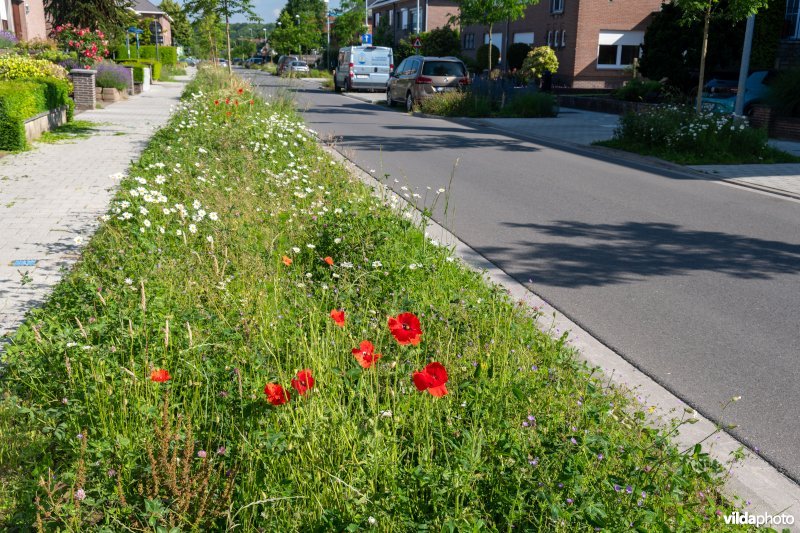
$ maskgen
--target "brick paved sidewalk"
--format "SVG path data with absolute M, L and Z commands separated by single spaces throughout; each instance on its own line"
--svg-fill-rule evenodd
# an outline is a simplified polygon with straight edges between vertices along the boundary
M 62 268 L 67 268 L 79 258 L 82 246 L 98 227 L 98 217 L 105 213 L 119 183 L 119 177 L 140 154 L 155 131 L 167 122 L 173 106 L 177 104 L 185 83 L 172 82 L 153 85 L 151 91 L 101 109 L 80 113 L 75 119 L 96 123 L 96 131 L 89 138 L 54 144 L 37 143 L 31 151 L 9 155 L 0 159 L 0 285 L 0 337 L 13 332 L 21 322 L 26 311 L 43 303 L 50 291 L 62 276 Z M 14 260 L 36 260 L 35 266 L 11 266 Z

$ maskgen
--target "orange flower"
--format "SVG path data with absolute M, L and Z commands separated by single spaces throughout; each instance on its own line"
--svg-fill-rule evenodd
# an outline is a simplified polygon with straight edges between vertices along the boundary
M 383 355 L 374 353 L 374 346 L 369 340 L 365 340 L 360 343 L 359 348 L 352 349 L 352 353 L 362 367 L 366 369 L 371 367 Z
M 414 314 L 406 312 L 400 314 L 396 317 L 389 317 L 388 322 L 388 326 L 392 335 L 393 335 L 399 344 L 404 345 L 410 344 L 415 346 L 419 345 L 422 336 L 422 332 L 419 319 Z
M 289 401 L 289 395 L 280 384 L 274 383 L 270 383 L 265 386 L 264 391 L 268 401 L 274 406 L 281 405 Z
M 241 94 L 239 95 L 243 94 L 244 91 L 243 88 L 239 88 L 237 92 L 239 93 L 237 94 Z
M 159 383 L 165 382 L 171 379 L 169 372 L 165 369 L 156 369 L 151 372 L 150 377 L 151 381 Z
M 336 325 L 340 327 L 344 327 L 345 323 L 345 311 L 335 309 L 331 311 L 330 316 L 334 321 Z
M 423 391 L 427 390 L 430 394 L 436 397 L 440 397 L 448 394 L 446 383 L 449 378 L 446 370 L 442 364 L 438 362 L 432 362 L 425 367 L 422 372 L 415 372 L 413 375 L 413 381 L 416 387 L 419 391 Z
M 322 260 L 330 266 L 333 266 L 334 264 L 334 260 L 329 256 L 327 256 Z
M 287 266 L 291 266 L 292 262 L 293 262 L 292 259 L 287 256 L 284 255 L 282 258 L 283 263 Z

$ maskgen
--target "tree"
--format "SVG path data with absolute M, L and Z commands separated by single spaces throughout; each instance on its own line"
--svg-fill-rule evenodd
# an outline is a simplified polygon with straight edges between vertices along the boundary
M 194 53 L 197 57 L 214 58 L 218 58 L 218 50 L 217 43 L 224 37 L 218 16 L 212 12 L 203 15 L 195 19 L 193 23 L 194 35 L 192 48 Z
M 385 46 L 392 47 L 394 43 L 392 28 L 389 23 L 389 18 L 386 16 L 382 16 L 374 33 L 373 41 L 376 46 Z
M 535 48 L 529 52 L 522 64 L 521 72 L 525 79 L 529 79 L 534 76 L 537 79 L 541 79 L 545 72 L 555 73 L 560 65 L 553 49 L 548 46 L 541 46 Z
M 171 25 L 170 24 L 173 37 L 173 41 L 177 41 L 178 43 L 187 45 L 191 42 L 192 36 L 192 29 L 186 13 L 181 5 L 174 0 L 162 0 L 159 8 L 167 14 L 172 20 Z
M 301 45 L 299 32 L 299 28 L 291 16 L 285 9 L 279 16 L 277 25 L 270 35 L 269 40 L 271 48 L 282 55 L 289 54 L 299 49 Z
M 493 25 L 502 21 L 514 21 L 524 16 L 525 11 L 528 6 L 538 4 L 539 0 L 459 0 L 460 14 L 457 18 L 463 26 L 474 24 L 481 24 L 489 27 L 489 42 L 492 43 L 492 35 Z M 488 72 L 492 71 L 492 54 L 487 54 L 488 60 Z
M 420 36 L 422 47 L 422 51 L 425 55 L 434 56 L 458 56 L 461 52 L 461 45 L 458 32 L 449 26 L 444 26 L 422 34 Z
M 191 13 L 206 16 L 213 14 L 224 20 L 225 24 L 226 46 L 229 73 L 232 73 L 231 41 L 230 36 L 230 19 L 233 15 L 240 14 L 246 15 L 251 20 L 257 20 L 258 18 L 254 11 L 252 0 L 187 0 L 185 4 L 186 9 Z
M 130 9 L 133 5 L 133 0 L 44 0 L 44 6 L 46 14 L 53 27 L 71 23 L 76 26 L 102 30 L 105 34 L 115 35 L 132 23 L 134 18 L 134 13 Z
M 335 24 L 332 29 L 332 34 L 339 46 L 356 45 L 360 43 L 360 36 L 365 33 L 367 28 L 364 24 L 365 17 L 364 4 L 359 0 L 343 0 L 339 9 Z
M 706 57 L 708 45 L 709 29 L 712 18 L 719 17 L 733 22 L 737 22 L 757 13 L 761 9 L 767 7 L 768 0 L 673 0 L 675 5 L 683 11 L 683 23 L 691 23 L 699 20 L 703 20 L 703 27 L 702 42 L 700 54 L 700 69 L 697 93 L 697 112 L 700 113 L 702 109 L 702 95 L 704 83 Z

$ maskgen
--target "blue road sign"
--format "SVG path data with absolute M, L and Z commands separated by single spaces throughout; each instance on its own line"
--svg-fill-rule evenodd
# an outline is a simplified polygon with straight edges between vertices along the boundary
M 361 40 L 362 44 L 369 45 L 373 44 L 372 43 L 372 34 L 367 33 L 369 34 L 364 34 L 361 36 Z
M 144 31 L 140 29 L 135 27 L 129 27 L 128 30 L 129 33 L 142 34 L 143 32 Z

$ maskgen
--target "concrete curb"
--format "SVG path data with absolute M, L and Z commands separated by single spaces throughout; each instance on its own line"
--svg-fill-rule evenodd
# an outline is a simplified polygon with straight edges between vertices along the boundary
M 607 379 L 622 389 L 641 395 L 644 403 L 654 408 L 648 419 L 653 426 L 661 426 L 692 407 L 666 389 L 572 321 L 442 226 L 429 219 L 426 225 L 427 234 L 446 245 L 454 247 L 456 255 L 471 268 L 484 274 L 486 279 L 505 287 L 512 298 L 540 311 L 539 326 L 543 331 L 569 331 L 573 347 L 577 349 L 580 359 L 601 370 Z M 745 450 L 744 458 L 732 467 L 725 481 L 724 490 L 727 498 L 745 505 L 742 510 L 754 515 L 779 515 L 783 513 L 793 517 L 795 525 L 791 527 L 779 526 L 779 530 L 798 531 L 797 526 L 800 522 L 800 487 L 726 432 L 720 432 L 703 444 L 704 451 L 721 463 L 726 465 L 737 450 Z M 421 214 L 413 205 L 352 162 L 335 148 L 322 144 L 323 148 L 336 160 L 343 163 L 360 181 L 387 196 L 396 198 L 401 204 L 413 208 L 414 219 L 418 222 L 422 220 Z M 698 423 L 684 425 L 672 440 L 681 449 L 690 448 L 717 431 L 717 424 L 698 414 Z

